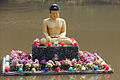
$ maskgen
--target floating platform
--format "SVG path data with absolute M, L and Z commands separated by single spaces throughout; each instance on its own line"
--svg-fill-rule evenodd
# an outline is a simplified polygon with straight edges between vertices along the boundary
M 27 76 L 40 75 L 76 75 L 89 74 L 110 74 L 114 72 L 109 66 L 109 70 L 87 70 L 73 71 L 67 71 L 69 70 L 65 71 L 67 70 L 56 71 L 52 71 L 44 72 L 43 70 L 41 71 L 36 71 L 34 72 L 30 71 L 18 72 L 16 71 L 12 72 L 14 71 L 9 72 L 5 72 L 5 56 L 3 59 L 3 70 L 1 75 L 6 76 Z M 104 63 L 106 64 L 105 61 Z M 100 56 L 99 58 L 101 58 Z
M 32 48 L 32 54 L 26 54 L 25 52 L 17 50 L 12 50 L 11 55 L 7 55 L 3 58 L 2 71 L 2 75 L 5 76 L 20 76 L 45 75 L 66 75 L 91 74 L 110 74 L 114 72 L 110 66 L 99 56 L 95 53 L 93 54 L 87 51 L 80 51 L 78 46 L 73 45 L 65 46 L 35 46 L 33 43 Z
M 6 72 L 1 75 L 5 76 L 26 76 L 39 75 L 76 75 L 80 74 L 78 75 L 83 74 L 109 74 L 113 73 L 113 70 L 106 71 L 102 70 L 97 70 L 99 71 L 58 71 L 60 72 L 55 71 L 43 72 L 44 71 L 38 72 L 21 72 L 23 73 L 17 72 Z

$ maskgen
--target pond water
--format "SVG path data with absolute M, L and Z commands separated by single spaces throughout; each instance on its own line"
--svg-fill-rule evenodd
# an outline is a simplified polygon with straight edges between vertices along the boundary
M 66 1 L 60 0 L 62 1 L 56 0 L 52 1 L 48 0 L 10 0 L 6 1 L 6 0 L 0 2 L 0 57 L 1 57 L 0 61 L 3 59 L 1 58 L 7 54 L 10 54 L 11 50 L 21 50 L 27 53 L 31 53 L 32 44 L 34 39 L 38 38 L 42 38 L 43 37 L 42 30 L 42 20 L 45 18 L 49 17 L 49 13 L 48 9 L 50 4 L 53 3 L 58 3 L 61 7 L 61 9 L 60 16 L 66 20 L 67 26 L 67 36 L 72 37 L 73 37 L 78 41 L 80 49 L 82 50 L 86 50 L 92 53 L 97 52 L 107 63 L 111 65 L 115 72 L 112 74 L 104 74 L 96 75 L 98 74 L 86 75 L 68 75 L 48 76 L 11 76 L 3 77 L 5 76 L 0 76 L 0 80 L 52 80 L 102 80 L 119 80 L 120 76 L 120 64 L 119 66 L 120 49 L 120 4 L 119 0 L 91 0 L 64 0 Z

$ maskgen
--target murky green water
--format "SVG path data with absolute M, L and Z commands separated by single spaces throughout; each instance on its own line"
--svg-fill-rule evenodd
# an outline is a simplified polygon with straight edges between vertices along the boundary
M 99 0 L 99 3 L 94 0 L 91 1 L 87 0 L 88 2 L 84 2 L 83 0 L 69 1 L 69 0 L 65 2 L 61 1 L 58 1 L 58 5 L 59 3 L 61 7 L 61 17 L 65 19 L 67 23 L 67 36 L 72 37 L 73 37 L 79 42 L 79 46 L 81 50 L 85 50 L 89 51 L 93 53 L 96 52 L 108 63 L 113 67 L 115 71 L 113 74 L 91 75 L 77 75 L 47 76 L 23 76 L 25 77 L 19 76 L 6 76 L 8 77 L 0 76 L 1 80 L 53 80 L 103 80 L 119 80 L 120 76 L 119 77 L 120 71 L 120 67 L 119 62 L 120 52 L 119 48 L 120 42 L 120 7 L 119 2 L 115 2 L 111 0 L 112 1 L 113 2 L 109 2 L 110 0 L 107 0 L 108 2 L 100 2 L 105 0 Z M 46 0 L 35 0 L 35 2 L 32 1 L 34 0 L 27 0 L 25 3 L 25 0 L 13 0 L 16 2 L 12 2 L 12 0 L 9 0 L 9 2 L 1 2 L 0 5 L 0 56 L 1 58 L 7 54 L 11 54 L 10 53 L 12 49 L 26 51 L 24 52 L 31 53 L 31 46 L 33 41 L 36 37 L 41 38 L 43 37 L 42 30 L 42 20 L 45 18 L 49 17 L 48 5 L 53 2 Z

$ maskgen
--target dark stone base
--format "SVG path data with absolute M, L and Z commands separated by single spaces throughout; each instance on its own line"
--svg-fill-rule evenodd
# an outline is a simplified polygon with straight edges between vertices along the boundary
M 78 59 L 78 46 L 71 45 L 65 46 L 61 47 L 63 46 L 55 47 L 42 46 L 38 47 L 34 46 L 34 43 L 32 46 L 32 52 L 33 62 L 36 58 L 37 59 L 40 61 L 44 59 L 48 60 L 46 61 L 51 60 L 59 60 L 57 61 L 62 60 L 67 58 L 71 60 L 75 58 L 76 59 Z

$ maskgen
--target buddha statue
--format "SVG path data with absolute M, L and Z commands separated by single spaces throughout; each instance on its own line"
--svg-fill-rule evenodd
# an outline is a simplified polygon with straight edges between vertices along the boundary
M 56 40 L 58 43 L 59 44 L 63 42 L 63 43 L 67 45 L 72 44 L 72 40 L 70 38 L 66 37 L 66 23 L 64 19 L 60 18 L 59 19 L 59 14 L 60 10 L 59 5 L 55 4 L 52 4 L 49 9 L 50 15 L 50 17 L 43 20 L 43 33 L 45 37 L 41 39 L 40 40 L 40 45 L 47 45 L 49 43 L 53 44 Z

